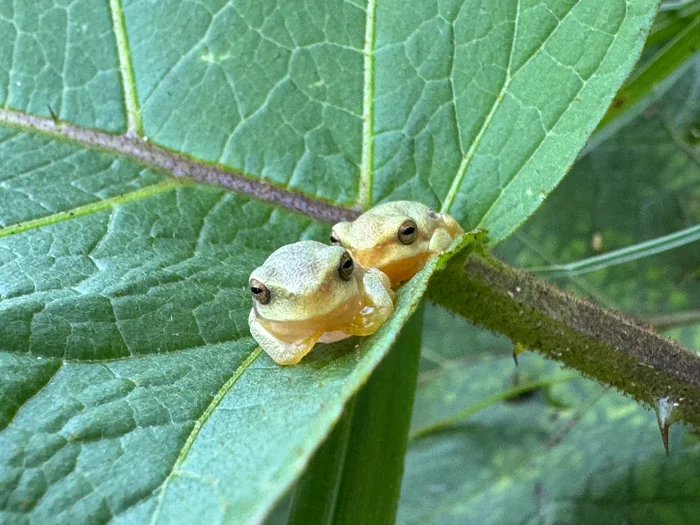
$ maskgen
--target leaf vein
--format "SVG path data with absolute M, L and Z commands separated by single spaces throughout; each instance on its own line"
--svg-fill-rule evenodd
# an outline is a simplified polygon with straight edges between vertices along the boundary
M 14 420 L 22 408 L 47 387 L 49 384 L 58 373 L 62 367 L 62 362 L 56 362 L 56 367 L 54 371 L 47 377 L 41 386 L 37 389 L 29 396 L 16 408 L 14 412 L 10 418 L 4 426 L 5 427 L 0 427 L 0 435 L 8 428 L 11 426 Z
M 120 204 L 124 204 L 136 200 L 149 197 L 179 187 L 183 185 L 182 181 L 177 181 L 170 180 L 150 186 L 112 198 L 74 208 L 69 210 L 56 213 L 35 219 L 0 228 L 0 238 L 71 219 L 87 215 L 108 209 Z
M 0 124 L 30 132 L 46 135 L 90 148 L 104 151 L 134 160 L 143 166 L 165 172 L 176 178 L 190 178 L 200 183 L 222 187 L 303 215 L 331 224 L 345 220 L 353 220 L 359 214 L 357 210 L 353 210 L 337 205 L 245 175 L 240 171 L 235 171 L 193 159 L 156 145 L 138 137 L 111 134 L 66 123 L 55 124 L 53 120 L 16 111 L 0 108 Z
M 124 94 L 127 117 L 127 128 L 129 133 L 135 135 L 143 135 L 141 114 L 135 82 L 132 58 L 127 36 L 123 9 L 121 0 L 110 0 L 110 9 L 113 25 L 113 29 L 116 41 L 123 90 Z
M 215 395 L 210 403 L 195 423 L 172 468 L 170 473 L 161 486 L 156 506 L 153 513 L 151 521 L 152 525 L 156 523 L 158 519 L 166 490 L 173 478 L 178 475 L 178 471 L 186 459 L 189 452 L 203 426 L 226 394 L 250 365 L 255 361 L 262 351 L 261 347 L 256 347 L 251 353 L 240 365 L 229 379 L 219 390 Z
M 498 202 L 500 202 L 509 186 L 511 186 L 525 167 L 529 164 L 545 142 L 548 137 L 552 135 L 554 129 L 571 107 L 585 87 L 589 84 L 587 81 L 583 83 L 564 109 L 559 115 L 555 121 L 534 150 L 522 164 L 518 170 L 502 189 L 497 197 L 491 204 L 483 216 L 480 225 L 483 225 L 487 220 L 487 218 Z M 609 44 L 604 55 L 600 61 L 595 71 L 597 72 L 607 57 L 616 39 L 612 39 Z M 626 13 L 620 26 L 627 17 Z
M 360 175 L 360 183 L 358 193 L 358 205 L 363 209 L 367 209 L 371 206 L 372 200 L 374 145 L 374 94 L 375 42 L 376 34 L 375 29 L 377 0 L 368 0 L 366 9 L 365 32 L 364 63 L 363 101 L 362 132 L 362 153 Z

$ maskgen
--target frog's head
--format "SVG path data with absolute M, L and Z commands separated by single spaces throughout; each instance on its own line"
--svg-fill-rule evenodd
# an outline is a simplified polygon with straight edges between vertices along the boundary
M 359 293 L 358 277 L 352 257 L 345 248 L 338 246 L 328 246 L 315 241 L 302 241 L 281 247 L 271 254 L 265 262 L 251 273 L 249 283 L 255 310 L 261 318 L 271 321 L 308 321 L 322 317 L 351 302 Z
M 377 268 L 390 277 L 393 286 L 410 278 L 422 268 L 430 255 L 446 250 L 457 237 L 463 233 L 462 229 L 452 217 L 438 212 L 419 202 L 405 201 L 396 201 L 373 207 L 352 222 L 342 222 L 335 225 L 331 234 L 331 243 L 349 250 L 356 262 L 364 268 Z

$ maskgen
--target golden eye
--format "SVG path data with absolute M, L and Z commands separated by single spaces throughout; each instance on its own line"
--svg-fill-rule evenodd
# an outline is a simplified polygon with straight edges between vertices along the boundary
M 340 245 L 341 243 L 340 239 L 336 233 L 334 232 L 336 231 L 332 231 L 330 235 L 330 243 L 333 245 Z
M 418 234 L 417 227 L 416 223 L 410 219 L 403 222 L 399 228 L 398 233 L 398 238 L 401 243 L 405 245 L 409 245 L 413 243 L 416 239 Z
M 249 284 L 250 290 L 253 297 L 259 304 L 265 305 L 269 303 L 271 299 L 271 295 L 269 290 L 264 284 L 259 281 L 255 279 L 250 279 Z
M 349 253 L 346 251 L 341 255 L 338 267 L 338 274 L 341 279 L 345 281 L 349 281 L 353 273 L 354 267 L 354 263 Z

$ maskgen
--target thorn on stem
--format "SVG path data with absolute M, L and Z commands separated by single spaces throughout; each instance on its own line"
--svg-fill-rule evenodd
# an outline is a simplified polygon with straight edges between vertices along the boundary
M 54 123 L 55 126 L 59 125 L 60 121 L 58 116 L 54 111 L 50 105 L 47 105 L 49 112 Z
M 664 397 L 655 401 L 654 406 L 661 435 L 665 451 L 667 456 L 670 456 L 669 441 L 669 431 L 670 427 L 677 419 L 677 411 L 674 409 L 680 405 L 668 397 Z

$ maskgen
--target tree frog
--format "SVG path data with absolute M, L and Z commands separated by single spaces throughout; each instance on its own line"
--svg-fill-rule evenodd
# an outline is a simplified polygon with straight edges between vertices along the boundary
M 249 324 L 252 336 L 277 364 L 284 365 L 297 364 L 319 342 L 333 342 L 355 335 L 367 336 L 373 333 L 384 324 L 394 310 L 390 279 L 378 269 L 356 266 L 348 250 L 339 246 L 330 246 L 314 241 L 301 241 L 281 247 L 271 254 L 263 264 L 250 274 L 249 285 L 254 304 L 249 315 Z
M 361 215 L 354 221 L 337 223 L 333 228 L 330 239 L 332 244 L 348 249 L 358 264 L 366 268 L 376 268 L 388 275 L 394 286 L 413 277 L 425 264 L 431 255 L 445 251 L 457 237 L 464 233 L 457 221 L 448 215 L 438 212 L 419 202 L 407 201 L 396 201 L 376 206 Z

